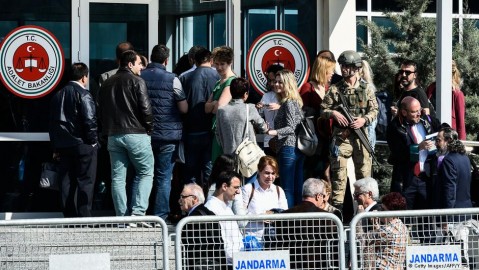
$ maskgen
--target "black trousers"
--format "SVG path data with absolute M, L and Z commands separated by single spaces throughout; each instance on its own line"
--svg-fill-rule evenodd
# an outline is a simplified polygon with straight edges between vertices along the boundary
M 97 156 L 98 146 L 93 146 L 86 144 L 81 144 L 73 147 L 58 149 L 60 159 L 59 164 L 59 176 L 61 180 L 61 188 L 64 217 L 90 217 L 91 213 L 93 198 L 97 166 Z

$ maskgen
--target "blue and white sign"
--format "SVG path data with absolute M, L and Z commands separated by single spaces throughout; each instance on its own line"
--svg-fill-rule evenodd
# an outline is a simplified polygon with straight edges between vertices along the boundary
M 406 262 L 407 270 L 414 270 L 418 269 L 425 270 L 434 270 L 441 269 L 445 270 L 454 269 L 461 269 L 461 249 L 460 245 L 438 245 L 436 246 L 407 246 L 406 253 Z
M 289 250 L 279 250 L 277 251 L 261 251 L 239 252 L 233 254 L 233 269 L 236 270 L 258 269 L 281 270 L 290 270 L 290 257 Z

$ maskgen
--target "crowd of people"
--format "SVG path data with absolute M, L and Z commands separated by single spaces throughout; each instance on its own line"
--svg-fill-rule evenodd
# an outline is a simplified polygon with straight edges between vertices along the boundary
M 299 87 L 294 74 L 279 64 L 273 64 L 265 70 L 267 92 L 259 100 L 250 102 L 250 83 L 232 71 L 233 50 L 225 45 L 211 51 L 200 46 L 193 46 L 187 56 L 191 67 L 178 75 L 166 70 L 170 57 L 170 49 L 161 44 L 154 47 L 148 60 L 139 55 L 127 41 L 116 47 L 118 68 L 101 75 L 99 92 L 91 94 L 87 89 L 88 67 L 80 62 L 71 66 L 71 82 L 56 94 L 51 103 L 50 134 L 62 176 L 63 202 L 65 216 L 91 216 L 93 192 L 97 171 L 102 178 L 111 178 L 110 190 L 116 216 L 153 214 L 171 223 L 170 198 L 177 198 L 181 209 L 187 215 L 249 215 L 302 212 L 331 212 L 347 223 L 351 217 L 343 214 L 354 206 L 347 199 L 348 173 L 355 175 L 354 192 L 350 195 L 357 206 L 353 212 L 412 209 L 472 207 L 470 192 L 471 176 L 470 164 L 460 139 L 464 139 L 464 99 L 455 76 L 452 127 L 435 119 L 434 107 L 424 89 L 419 85 L 417 64 L 411 60 L 403 61 L 394 80 L 399 91 L 389 112 L 380 111 L 370 66 L 356 51 L 345 51 L 336 59 L 330 51 L 320 51 L 313 64 L 309 82 Z M 391 153 L 388 162 L 393 165 L 391 192 L 380 199 L 377 181 L 371 177 L 377 119 L 380 113 L 389 114 L 386 136 Z M 265 229 L 264 222 L 243 222 L 223 221 L 219 223 L 226 262 L 230 264 L 233 253 L 240 250 L 244 231 L 262 241 Z M 257 134 L 265 134 L 262 146 L 266 154 L 259 160 L 257 174 L 247 180 L 237 172 L 235 150 L 246 136 L 255 143 Z M 404 224 L 396 217 L 373 224 L 363 224 L 361 229 L 370 235 L 362 241 L 371 243 L 388 241 L 389 234 L 407 234 Z M 298 127 L 304 116 L 313 116 L 319 143 L 315 155 L 307 156 L 297 148 Z M 382 250 L 373 262 L 378 269 L 404 262 L 394 251 Z M 183 163 L 178 194 L 172 193 L 173 170 L 177 163 Z M 354 165 L 354 172 L 347 172 L 350 158 Z M 337 62 L 342 75 L 334 73 Z M 407 242 L 402 239 L 396 244 L 402 247 Z M 459 74 L 456 65 L 452 73 Z

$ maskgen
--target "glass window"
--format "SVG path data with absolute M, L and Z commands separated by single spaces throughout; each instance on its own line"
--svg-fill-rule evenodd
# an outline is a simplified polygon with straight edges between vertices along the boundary
M 356 0 L 356 10 L 359 11 L 367 11 L 367 0 Z
M 12 30 L 18 26 L 18 25 L 17 21 L 1 21 L 0 19 L 0 40 L 4 40 L 2 39 Z
M 248 29 L 246 44 L 247 44 L 247 49 L 249 49 L 249 45 L 258 37 L 263 33 L 270 30 L 274 30 L 275 28 L 276 12 L 274 7 L 269 8 L 259 9 L 251 9 L 246 11 L 247 22 L 250 27 Z
M 60 211 L 57 194 L 39 190 L 38 185 L 41 162 L 51 159 L 52 155 L 50 142 L 0 142 L 0 148 L 3 154 L 0 159 L 0 174 L 2 178 L 2 186 L 0 190 L 0 198 L 4 199 L 0 205 L 0 212 L 12 211 L 16 212 L 27 211 Z M 14 1 L 1 1 L 0 18 L 0 39 L 17 27 L 27 25 L 37 25 L 45 28 L 53 34 L 59 41 L 64 51 L 66 68 L 71 64 L 71 1 L 59 0 L 16 0 Z M 0 82 L 0 132 L 48 132 L 49 110 L 51 94 L 37 99 L 23 99 L 12 94 Z M 64 76 L 56 89 L 63 87 L 67 76 Z M 18 194 L 21 190 L 21 195 L 16 197 L 11 194 Z
M 183 31 L 184 29 L 183 36 L 183 52 L 180 52 L 180 55 L 184 53 L 188 53 L 189 49 L 194 45 L 198 45 L 206 47 L 208 46 L 208 31 L 207 18 L 206 14 L 201 16 L 195 16 L 187 17 L 183 18 Z
M 469 0 L 468 3 L 468 9 L 470 9 L 466 12 L 468 13 L 473 14 L 479 14 L 479 1 Z
M 379 11 L 394 11 L 398 12 L 402 10 L 402 9 L 397 3 L 395 0 L 391 0 L 387 1 L 383 0 L 371 0 L 371 7 L 372 11 L 376 12 Z
M 386 28 L 390 28 L 394 31 L 396 29 L 397 29 L 395 25 L 389 18 L 383 17 L 373 17 L 372 20 L 375 23 L 379 26 L 381 26 Z M 390 52 L 394 52 L 395 50 L 394 46 L 390 44 L 388 47 L 388 49 Z
M 213 14 L 213 44 L 212 48 L 224 45 L 226 44 L 226 18 L 225 13 L 215 13 L 217 14 Z
M 379 0 L 371 0 L 372 7 L 372 11 L 395 11 L 397 12 L 402 11 L 402 7 L 400 7 L 395 1 L 389 0 L 391 1 Z M 431 0 L 431 1 L 426 9 L 425 13 L 435 13 L 436 11 L 437 4 L 437 0 Z M 458 0 L 453 0 L 453 13 L 458 13 Z M 363 1 L 365 0 L 360 0 Z
M 357 34 L 357 38 L 358 36 L 357 43 L 357 49 L 359 52 L 363 52 L 364 50 L 364 49 L 359 40 L 362 40 L 366 46 L 368 43 L 368 36 L 367 27 L 359 23 L 363 20 L 367 20 L 367 17 L 363 17 L 359 16 L 357 18 L 357 30 L 356 28 Z
M 2 7 L 0 10 L 0 39 L 17 27 L 25 25 L 37 25 L 45 28 L 53 34 L 59 41 L 64 51 L 65 62 L 68 67 L 71 62 L 71 1 L 55 0 L 37 0 L 33 6 L 32 1 L 26 0 L 19 0 L 17 1 L 2 1 Z M 30 100 L 17 97 L 12 94 L 0 83 L 0 117 L 0 130 L 4 132 L 16 132 L 20 131 L 33 132 L 48 132 L 48 116 L 50 95 L 41 98 Z M 58 87 L 63 86 L 65 78 L 63 78 Z
M 304 0 L 300 0 L 290 4 L 284 5 L 285 11 L 285 30 L 290 32 L 297 36 L 303 43 L 307 49 L 311 66 L 314 61 L 317 50 L 321 50 L 323 48 L 316 48 L 317 28 L 316 18 L 317 18 L 316 12 L 316 8 L 315 4 L 312 4 L 312 1 Z

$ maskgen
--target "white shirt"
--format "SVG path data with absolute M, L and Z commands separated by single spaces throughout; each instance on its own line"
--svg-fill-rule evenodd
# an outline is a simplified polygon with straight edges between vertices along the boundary
M 242 241 L 243 237 L 239 229 L 238 223 L 235 221 L 219 221 L 221 228 L 222 238 L 224 242 L 225 246 L 225 252 L 228 265 L 233 263 L 233 253 L 239 252 L 243 244 Z M 223 216 L 234 215 L 230 207 L 218 198 L 214 196 L 209 198 L 205 205 L 208 209 L 215 213 L 218 216 Z
M 268 108 L 264 107 L 260 109 L 260 113 L 264 114 L 264 118 L 268 125 L 269 129 L 274 129 L 274 120 L 278 111 L 279 110 L 269 110 Z M 265 93 L 262 98 L 260 102 L 264 104 L 268 104 L 275 103 L 279 104 L 276 94 L 274 91 L 270 90 L 270 91 Z M 265 147 L 269 147 L 268 143 L 269 141 L 273 136 L 267 135 L 265 133 L 264 138 L 264 145 Z
M 419 144 L 425 139 L 426 134 L 426 130 L 422 124 L 415 124 L 411 126 L 411 132 L 413 132 L 415 137 L 417 141 L 414 143 Z M 428 155 L 428 151 L 429 150 L 425 149 L 419 151 L 419 157 L 420 171 L 423 172 L 425 171 L 424 165 Z
M 283 189 L 279 186 L 279 199 L 278 197 L 277 186 L 273 184 L 267 189 L 263 189 L 260 185 L 257 179 L 253 182 L 255 189 L 252 199 L 248 207 L 248 203 L 250 199 L 253 185 L 249 184 L 242 186 L 242 193 L 244 208 L 249 207 L 246 209 L 248 215 L 265 214 L 265 212 L 274 208 L 279 208 L 284 210 L 288 209 L 287 200 Z M 262 239 L 264 231 L 264 222 L 260 221 L 255 222 L 249 222 L 246 227 L 245 230 L 249 235 L 253 235 L 260 240 Z

